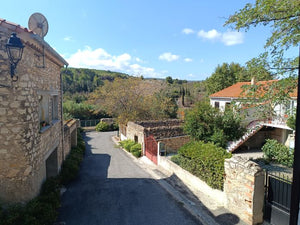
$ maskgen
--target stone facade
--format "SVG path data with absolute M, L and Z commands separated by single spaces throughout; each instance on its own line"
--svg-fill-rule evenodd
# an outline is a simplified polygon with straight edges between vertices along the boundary
M 227 199 L 226 203 L 226 207 L 233 213 L 237 215 L 244 221 L 248 224 L 252 225 L 259 224 L 263 222 L 263 215 L 264 193 L 264 173 L 262 169 L 259 165 L 250 160 L 244 159 L 240 157 L 233 157 L 225 160 L 225 172 L 226 176 L 224 186 L 224 190 Z
M 66 158 L 70 152 L 72 147 L 76 147 L 77 145 L 77 129 L 80 125 L 80 121 L 75 119 L 69 119 L 71 120 L 64 121 L 64 127 L 63 142 L 64 158 Z
M 182 146 L 190 141 L 190 136 L 180 136 L 176 137 L 166 138 L 159 140 L 159 142 L 162 145 L 160 149 L 162 149 L 166 154 L 171 153 L 176 153 L 181 146 L 182 148 Z
M 38 194 L 41 184 L 46 178 L 57 174 L 64 157 L 63 151 L 62 106 L 62 96 L 60 70 L 67 62 L 62 59 L 48 44 L 39 37 L 26 29 L 4 20 L 0 19 L 0 144 L 0 201 L 3 203 L 24 202 L 29 200 Z M 25 46 L 22 59 L 17 66 L 16 74 L 19 80 L 13 82 L 10 76 L 10 64 L 6 52 L 5 45 L 12 32 L 15 32 Z M 45 64 L 43 64 L 43 47 Z
M 144 153 L 144 138 L 150 136 L 152 134 L 157 141 L 166 140 L 166 142 L 170 144 L 171 142 L 170 140 L 168 141 L 165 139 L 173 138 L 175 144 L 175 137 L 180 137 L 185 136 L 186 140 L 186 135 L 184 135 L 182 127 L 183 121 L 176 119 L 168 119 L 170 120 L 154 121 L 148 121 L 128 122 L 126 127 L 121 125 L 119 129 L 120 135 L 122 140 L 127 138 L 135 141 L 141 144 Z M 177 147 L 179 144 L 180 140 L 183 140 L 182 138 L 177 140 Z M 184 139 L 183 144 L 187 142 Z

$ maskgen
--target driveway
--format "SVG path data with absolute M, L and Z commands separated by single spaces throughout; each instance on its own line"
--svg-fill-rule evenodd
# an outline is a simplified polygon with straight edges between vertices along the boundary
M 200 224 L 182 206 L 181 204 L 176 201 L 154 180 L 129 157 L 126 153 L 114 146 L 111 137 L 116 134 L 112 132 L 98 133 L 100 132 L 87 132 L 85 138 L 87 149 L 78 179 L 69 185 L 62 198 L 62 205 L 59 211 L 59 216 L 58 221 L 64 222 L 68 225 L 169 225 L 189 225 Z

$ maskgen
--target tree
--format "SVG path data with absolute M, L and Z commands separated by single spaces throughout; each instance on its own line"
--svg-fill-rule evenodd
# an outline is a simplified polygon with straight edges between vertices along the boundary
M 205 80 L 205 86 L 208 94 L 210 95 L 232 85 L 238 81 L 238 77 L 244 69 L 243 68 L 240 64 L 236 63 L 230 63 L 232 64 L 224 63 L 220 66 L 219 64 L 218 66 L 215 70 L 215 71 L 210 77 Z
M 167 76 L 169 77 L 165 77 L 167 78 L 165 79 L 168 84 L 173 84 L 173 80 L 171 76 Z
M 165 96 L 159 95 L 158 90 L 147 90 L 152 88 L 148 85 L 145 80 L 141 80 L 140 78 L 135 78 L 131 78 L 125 79 L 116 78 L 113 82 L 107 81 L 104 82 L 104 86 L 100 87 L 97 91 L 93 93 L 92 98 L 94 103 L 101 106 L 111 115 L 118 118 L 119 123 L 127 123 L 127 121 L 132 121 L 150 119 L 160 119 L 174 117 L 174 113 L 177 111 L 176 104 L 172 99 Z M 158 93 L 152 93 L 156 91 Z
M 249 81 L 253 78 L 255 78 L 256 81 L 265 81 L 274 79 L 275 75 L 270 72 L 271 67 L 268 62 L 267 60 L 268 54 L 266 53 L 264 53 L 259 56 L 260 57 L 254 58 L 245 63 L 245 69 L 239 74 L 238 79 L 239 82 L 248 81 Z
M 226 110 L 223 115 L 218 109 L 214 108 L 209 104 L 205 102 L 199 102 L 194 108 L 187 112 L 185 119 L 184 131 L 191 136 L 194 140 L 199 141 L 212 142 L 217 145 L 221 147 L 225 147 L 229 141 L 235 140 L 241 137 L 245 131 L 241 124 L 241 118 L 230 109 Z
M 280 105 L 288 105 L 291 98 L 290 96 L 295 90 L 297 86 L 297 81 L 293 78 L 286 78 L 281 80 L 275 81 L 270 81 L 266 83 L 257 83 L 253 85 L 245 85 L 241 94 L 241 98 L 240 100 L 244 106 L 247 106 L 251 108 L 255 108 L 254 115 L 257 119 L 264 120 L 268 120 L 273 119 L 276 115 L 275 108 Z
M 288 73 L 293 74 L 293 71 L 296 71 L 297 67 L 293 67 L 292 64 L 293 59 L 284 59 L 284 51 L 291 47 L 297 47 L 300 41 L 300 28 L 299 24 L 300 16 L 300 0 L 256 0 L 255 4 L 248 3 L 245 7 L 229 17 L 224 25 L 232 25 L 234 29 L 238 30 L 245 29 L 246 31 L 253 27 L 260 25 L 266 26 L 271 24 L 272 34 L 266 41 L 265 47 L 271 49 L 273 69 L 275 69 L 277 74 L 284 74 Z
M 300 0 L 256 0 L 255 4 L 248 3 L 245 7 L 229 17 L 229 19 L 225 22 L 225 26 L 231 24 L 234 28 L 238 30 L 243 29 L 248 30 L 252 27 L 257 27 L 255 26 L 261 25 L 265 26 L 270 24 L 273 29 L 271 36 L 268 39 L 266 43 L 266 47 L 271 47 L 271 46 L 275 49 L 279 47 L 283 47 L 286 49 L 292 46 L 297 46 L 300 41 L 300 28 L 299 24 L 300 12 Z

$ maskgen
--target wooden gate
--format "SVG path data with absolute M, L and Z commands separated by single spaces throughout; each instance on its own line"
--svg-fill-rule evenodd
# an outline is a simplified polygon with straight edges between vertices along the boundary
M 156 164 L 157 164 L 157 158 L 158 148 L 158 144 L 155 139 L 151 134 L 150 136 L 146 137 L 145 135 L 145 151 L 146 157 L 147 157 Z

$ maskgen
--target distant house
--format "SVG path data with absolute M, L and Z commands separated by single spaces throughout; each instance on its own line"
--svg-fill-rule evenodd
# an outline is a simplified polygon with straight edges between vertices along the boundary
M 274 107 L 274 116 L 265 120 L 256 117 L 255 113 L 257 105 L 249 105 L 245 99 L 245 86 L 251 87 L 251 85 L 257 85 L 263 90 L 274 82 L 278 82 L 278 80 L 260 81 L 256 83 L 253 79 L 251 82 L 239 82 L 233 85 L 211 95 L 210 96 L 210 102 L 211 106 L 220 109 L 220 111 L 224 111 L 229 106 L 234 104 L 246 115 L 244 123 L 248 126 L 248 133 L 240 140 L 230 143 L 227 149 L 230 151 L 234 151 L 240 149 L 260 149 L 265 142 L 265 139 L 270 138 L 278 140 L 280 142 L 285 144 L 290 147 L 293 147 L 294 142 L 292 129 L 286 125 L 287 115 L 295 109 L 297 105 L 297 93 L 295 90 L 290 93 L 290 101 L 286 104 L 279 104 Z M 263 103 L 261 105 L 263 108 Z
M 0 202 L 8 203 L 17 202 L 24 202 L 29 200 L 38 194 L 42 183 L 46 178 L 57 175 L 60 169 L 62 162 L 65 157 L 63 142 L 62 99 L 61 68 L 68 64 L 56 51 L 39 36 L 33 32 L 19 25 L 0 19 Z M 6 44 L 12 33 L 16 33 L 24 46 L 23 55 L 17 66 L 15 74 L 18 79 L 11 78 L 10 62 L 7 55 Z

